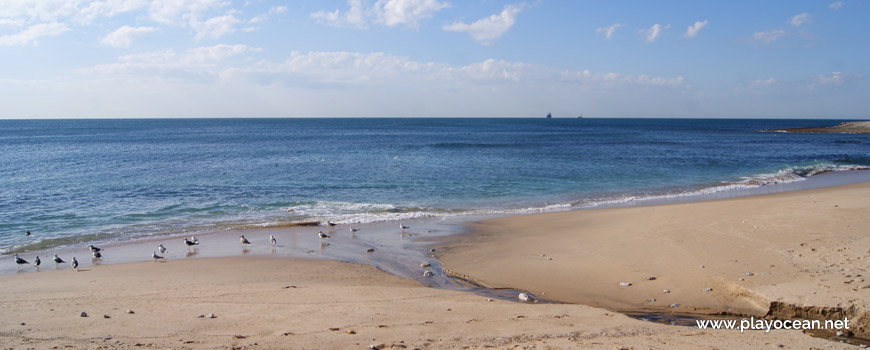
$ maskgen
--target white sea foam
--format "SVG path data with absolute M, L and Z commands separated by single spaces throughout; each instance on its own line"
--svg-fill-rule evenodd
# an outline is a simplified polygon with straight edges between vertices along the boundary
M 700 188 L 680 189 L 656 193 L 615 195 L 595 198 L 585 198 L 574 201 L 519 208 L 481 209 L 454 209 L 399 207 L 391 204 L 338 202 L 322 201 L 281 209 L 285 211 L 289 210 L 305 219 L 324 222 L 329 221 L 340 224 L 353 224 L 392 221 L 403 221 L 422 218 L 480 215 L 514 215 L 561 211 L 579 208 L 619 205 L 634 202 L 675 199 L 686 197 L 701 196 L 736 190 L 757 188 L 764 186 L 804 181 L 809 177 L 828 172 L 854 170 L 866 170 L 870 167 L 853 165 L 838 165 L 826 163 L 789 167 L 773 172 L 744 177 L 737 180 Z M 270 223 L 263 226 L 287 225 L 285 223 Z

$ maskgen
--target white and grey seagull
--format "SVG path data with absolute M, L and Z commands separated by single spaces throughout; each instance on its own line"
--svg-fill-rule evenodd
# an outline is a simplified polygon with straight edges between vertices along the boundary
M 59 264 L 64 263 L 66 262 L 62 259 L 56 254 L 54 254 L 54 258 L 53 259 L 56 264 Z
M 152 254 L 152 258 L 156 261 L 165 257 L 163 256 L 157 255 L 156 251 L 153 251 Z
M 71 263 L 71 267 L 77 271 L 79 270 L 77 269 L 79 265 L 78 260 L 77 262 L 76 257 L 73 257 Z
M 327 221 L 327 224 L 331 227 L 333 227 L 337 225 L 337 224 L 331 221 Z
M 330 238 L 330 236 L 326 234 L 321 231 L 319 231 L 318 234 L 321 239 Z
M 34 261 L 34 265 L 36 268 L 38 272 L 39 269 L 40 264 L 41 266 L 41 261 L 39 257 L 40 256 L 36 256 Z
M 16 255 L 15 253 L 14 258 L 19 270 L 21 269 L 21 265 L 29 264 L 29 262 L 19 257 L 17 253 Z
M 405 229 L 409 229 L 410 227 L 405 225 L 402 223 L 400 223 L 400 227 L 403 232 Z
M 271 235 L 269 236 L 270 244 L 274 246 L 275 245 L 277 245 L 277 241 L 274 236 L 275 235 Z
M 359 228 L 350 227 L 349 229 L 352 233 L 352 234 L 360 230 Z
M 164 247 L 162 243 L 158 245 L 158 251 L 162 252 L 161 253 L 161 254 L 165 254 L 168 251 L 167 248 Z
M 247 240 L 244 235 L 241 235 L 240 238 L 240 242 L 243 244 L 251 244 L 250 241 Z
M 93 252 L 99 252 L 103 250 L 103 248 L 100 248 L 93 245 L 89 245 L 89 249 Z

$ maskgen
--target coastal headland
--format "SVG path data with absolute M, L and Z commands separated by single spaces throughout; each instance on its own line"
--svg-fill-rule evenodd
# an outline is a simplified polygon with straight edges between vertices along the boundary
M 767 130 L 770 131 L 800 133 L 847 133 L 866 134 L 870 133 L 870 121 L 857 121 L 853 122 L 844 122 L 834 126 L 820 127 L 807 127 L 795 128 L 777 129 Z

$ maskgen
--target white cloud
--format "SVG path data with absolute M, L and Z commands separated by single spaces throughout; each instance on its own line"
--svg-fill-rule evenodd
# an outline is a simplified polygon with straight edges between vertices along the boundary
M 836 1 L 829 4 L 829 8 L 833 9 L 834 10 L 840 10 L 845 4 L 845 2 L 843 1 Z
M 102 44 L 113 47 L 130 47 L 132 43 L 133 37 L 153 32 L 156 28 L 152 27 L 133 27 L 125 25 L 110 33 L 100 41 Z
M 613 34 L 615 30 L 625 25 L 621 24 L 613 24 L 613 25 L 596 29 L 596 33 L 599 34 L 603 34 L 605 38 L 609 40 L 612 39 Z
M 374 5 L 380 16 L 380 21 L 385 25 L 391 27 L 399 25 L 403 25 L 409 28 L 419 28 L 420 21 L 433 17 L 439 11 L 447 7 L 447 3 L 434 0 L 380 0 Z
M 148 7 L 148 11 L 150 19 L 161 24 L 183 26 L 188 22 L 192 20 L 196 20 L 209 10 L 225 6 L 229 4 L 221 0 L 152 0 Z
M 240 22 L 239 20 L 232 15 L 223 15 L 225 16 L 220 16 L 209 19 L 204 22 L 200 22 L 194 19 L 191 20 L 190 25 L 196 32 L 195 40 L 200 40 L 203 38 L 217 39 L 224 35 L 235 32 L 234 25 Z
M 785 35 L 785 31 L 781 29 L 777 29 L 773 30 L 758 32 L 753 33 L 753 39 L 763 45 L 771 43 L 779 39 Z
M 370 23 L 374 23 L 390 27 L 401 26 L 411 29 L 418 29 L 421 22 L 432 17 L 439 11 L 449 6 L 449 4 L 435 0 L 380 0 L 369 6 L 361 0 L 348 0 L 349 9 L 343 12 L 337 9 L 333 11 L 320 11 L 311 13 L 310 17 L 315 19 L 319 22 L 334 26 L 363 29 L 368 27 Z
M 842 72 L 834 72 L 828 76 L 824 75 L 820 75 L 816 78 L 816 82 L 823 85 L 842 85 L 846 77 Z
M 343 13 L 337 9 L 333 12 L 319 11 L 311 14 L 310 17 L 317 20 L 322 23 L 323 22 L 329 25 L 339 27 L 348 27 L 362 29 L 368 26 L 368 15 L 366 12 L 371 12 L 370 10 L 366 10 L 363 5 L 362 0 L 347 0 L 350 8 Z
M 0 36 L 0 46 L 15 46 L 38 45 L 38 39 L 42 37 L 56 36 L 71 30 L 62 23 L 54 22 L 49 23 L 41 23 L 32 25 L 25 29 L 17 33 L 8 35 Z
M 765 88 L 770 87 L 776 84 L 776 80 L 772 77 L 768 79 L 757 79 L 747 84 L 750 87 L 761 88 Z
M 521 7 L 513 5 L 506 5 L 500 14 L 495 14 L 485 18 L 476 21 L 470 24 L 455 22 L 452 24 L 443 26 L 443 30 L 458 32 L 464 32 L 468 34 L 475 40 L 486 44 L 500 37 L 510 29 L 515 24 L 517 15 L 521 12 Z
M 649 43 L 656 41 L 661 34 L 671 26 L 669 25 L 662 26 L 659 24 L 655 24 L 648 29 L 643 29 L 638 31 L 639 34 L 644 37 L 646 42 Z
M 697 36 L 700 30 L 708 24 L 708 20 L 704 20 L 703 22 L 697 21 L 691 26 L 688 27 L 686 33 L 685 32 L 685 37 L 689 38 L 693 38 Z
M 793 26 L 798 27 L 802 25 L 810 23 L 812 19 L 811 15 L 807 13 L 802 13 L 791 17 L 791 19 L 787 22 Z
M 120 56 L 117 63 L 99 64 L 80 73 L 87 74 L 96 73 L 108 76 L 119 75 L 132 75 L 148 77 L 153 77 L 165 75 L 179 77 L 185 76 L 179 72 L 188 72 L 205 73 L 209 75 L 215 75 L 219 72 L 215 70 L 219 63 L 227 58 L 245 53 L 261 52 L 262 49 L 241 44 L 233 45 L 220 44 L 212 46 L 192 48 L 182 53 L 177 53 L 171 49 L 162 51 Z
M 253 18 L 248 22 L 253 23 L 258 23 L 267 20 L 271 16 L 277 14 L 285 14 L 288 12 L 288 8 L 285 6 L 277 6 L 269 9 L 267 13 L 262 14 Z
M 85 24 L 89 24 L 98 17 L 112 17 L 119 14 L 135 11 L 145 7 L 147 1 L 143 0 L 105 0 L 103 1 L 94 1 L 89 3 L 87 7 L 81 8 L 78 15 L 75 20 L 80 23 Z

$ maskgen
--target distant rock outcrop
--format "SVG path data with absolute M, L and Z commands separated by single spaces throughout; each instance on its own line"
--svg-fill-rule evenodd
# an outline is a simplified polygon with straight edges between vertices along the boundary
M 820 127 L 787 128 L 785 129 L 773 129 L 765 130 L 763 131 L 780 132 L 803 133 L 849 133 L 870 134 L 870 121 L 860 121 L 856 122 L 844 122 L 836 126 Z

